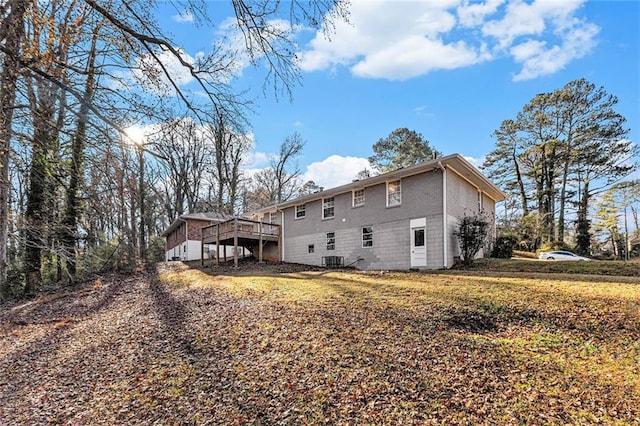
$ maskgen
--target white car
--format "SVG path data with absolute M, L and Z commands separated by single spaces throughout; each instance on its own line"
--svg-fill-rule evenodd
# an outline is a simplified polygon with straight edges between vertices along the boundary
M 571 252 L 565 251 L 557 250 L 555 251 L 545 252 L 541 252 L 538 259 L 547 260 L 572 261 L 592 261 L 588 257 L 579 256 Z

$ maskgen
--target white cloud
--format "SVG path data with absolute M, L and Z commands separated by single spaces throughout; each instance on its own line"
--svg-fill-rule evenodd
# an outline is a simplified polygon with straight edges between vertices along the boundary
M 523 62 L 529 59 L 538 55 L 544 51 L 545 42 L 541 41 L 533 40 L 529 40 L 513 47 L 510 52 L 514 59 L 518 62 Z
M 318 185 L 327 189 L 335 187 L 352 182 L 358 172 L 365 168 L 370 168 L 368 160 L 364 158 L 348 156 L 333 155 L 321 161 L 309 164 L 306 171 L 301 178 L 302 182 L 313 181 Z
M 547 48 L 545 43 L 538 42 L 538 44 L 535 48 L 522 58 L 515 54 L 513 55 L 516 62 L 522 62 L 523 66 L 522 71 L 513 77 L 515 81 L 532 79 L 540 76 L 552 74 L 562 69 L 573 60 L 583 57 L 590 52 L 596 43 L 595 38 L 600 28 L 592 24 L 578 24 L 564 31 L 564 35 L 562 38 L 562 44 L 558 45 L 557 44 Z M 515 51 L 521 53 L 520 46 L 529 44 L 532 42 L 526 42 L 521 45 L 514 47 Z
M 417 116 L 433 118 L 436 117 L 434 113 L 428 110 L 427 106 L 423 105 L 414 108 L 413 111 Z
M 416 37 L 406 38 L 393 45 L 370 54 L 364 59 L 352 67 L 353 74 L 362 77 L 385 78 L 392 80 L 403 80 L 419 76 L 436 69 L 455 69 L 483 61 L 483 55 L 468 46 L 462 41 L 446 45 L 438 40 L 429 40 L 423 37 Z
M 428 0 L 405 2 L 386 0 L 351 0 L 350 23 L 338 22 L 330 41 L 319 32 L 298 55 L 300 68 L 305 71 L 334 69 L 340 66 L 348 67 L 356 77 L 404 80 L 427 74 L 431 71 L 466 67 L 510 55 L 522 67 L 513 80 L 522 80 L 556 72 L 573 60 L 583 57 L 593 48 L 599 28 L 576 16 L 585 0 L 487 0 L 481 4 L 467 0 Z
M 175 22 L 182 23 L 191 23 L 195 22 L 195 17 L 191 11 L 187 10 L 180 14 L 174 15 L 173 14 L 172 18 Z
M 471 4 L 467 1 L 463 1 L 461 5 L 457 9 L 460 25 L 467 27 L 475 27 L 483 23 L 487 16 L 494 14 L 497 10 L 499 6 L 503 4 L 505 0 L 488 0 L 483 3 L 475 3 Z
M 469 162 L 477 168 L 480 169 L 484 162 L 485 162 L 485 156 L 478 158 L 473 157 L 469 156 L 464 156 L 463 158 Z
M 267 153 L 254 151 L 248 154 L 245 158 L 244 164 L 247 169 L 259 169 L 263 168 L 268 167 L 270 161 L 274 154 L 269 154 Z M 251 139 L 253 139 L 253 134 L 250 135 Z

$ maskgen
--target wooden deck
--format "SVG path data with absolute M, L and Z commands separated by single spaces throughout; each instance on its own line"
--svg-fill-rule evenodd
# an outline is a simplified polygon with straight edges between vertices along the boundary
M 238 266 L 238 247 L 258 247 L 258 261 L 263 262 L 263 244 L 270 241 L 277 243 L 278 249 L 278 260 L 281 259 L 280 247 L 281 227 L 279 224 L 266 223 L 240 218 L 234 218 L 223 222 L 208 226 L 202 228 L 202 253 L 204 253 L 204 244 L 215 244 L 219 253 L 219 246 L 234 246 L 234 265 Z M 219 264 L 219 255 L 215 256 L 216 264 Z M 204 262 L 203 256 L 201 256 L 202 262 Z

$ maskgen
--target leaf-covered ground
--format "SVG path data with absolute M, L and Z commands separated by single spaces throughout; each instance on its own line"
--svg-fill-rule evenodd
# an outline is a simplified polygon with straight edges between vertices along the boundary
M 0 305 L 0 424 L 381 424 L 640 424 L 640 286 L 635 278 L 557 278 L 553 274 L 534 278 L 457 274 L 310 272 L 275 273 L 269 270 L 237 276 L 221 275 L 214 269 L 190 270 L 177 263 L 162 267 L 157 274 L 104 278 L 76 289 L 44 295 L 32 300 Z

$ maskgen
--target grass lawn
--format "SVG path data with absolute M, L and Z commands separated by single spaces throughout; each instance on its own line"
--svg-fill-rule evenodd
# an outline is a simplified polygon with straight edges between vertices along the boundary
M 484 258 L 486 259 L 478 259 L 471 268 L 471 270 L 498 272 L 515 272 L 538 273 L 583 274 L 613 276 L 627 276 L 640 277 L 640 261 L 636 260 L 626 262 L 622 261 L 554 261 L 522 258 L 504 259 Z
M 157 274 L 127 283 L 103 282 L 77 290 L 72 299 L 59 298 L 3 306 L 0 317 L 0 418 L 12 423 L 109 424 L 534 424 L 640 424 L 640 278 L 628 277 L 453 271 L 426 273 L 297 272 L 278 275 L 267 270 L 239 275 L 215 275 L 215 269 L 190 269 L 177 263 L 161 268 Z M 69 311 L 71 299 L 78 310 Z
M 532 278 L 496 277 L 466 272 L 453 274 L 312 272 L 273 276 L 216 277 L 197 270 L 163 272 L 160 279 L 176 291 L 186 292 L 218 289 L 259 307 L 222 326 L 231 338 L 226 349 L 232 354 L 229 367 L 241 387 L 234 391 L 247 397 L 248 410 L 240 405 L 229 407 L 231 417 L 274 422 L 286 419 L 311 423 L 381 423 L 398 422 L 538 424 L 549 423 L 632 423 L 640 421 L 640 287 L 637 279 L 592 277 L 569 278 L 550 275 Z

